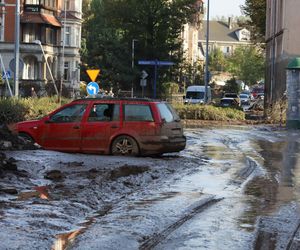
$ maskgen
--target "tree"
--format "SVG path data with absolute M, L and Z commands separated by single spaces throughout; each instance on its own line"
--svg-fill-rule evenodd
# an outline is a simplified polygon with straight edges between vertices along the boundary
M 247 22 L 251 27 L 251 29 L 252 41 L 263 42 L 264 40 L 266 25 L 266 0 L 246 0 L 244 6 L 242 6 L 242 12 L 251 19 Z
M 243 80 L 246 84 L 251 85 L 255 84 L 256 82 L 260 80 L 264 77 L 265 69 L 265 60 L 264 55 L 261 50 L 255 47 L 251 46 L 242 47 L 235 49 L 234 53 L 228 59 L 228 66 L 227 70 L 235 77 L 239 80 Z
M 226 65 L 226 61 L 223 52 L 219 49 L 221 48 L 215 48 L 209 55 L 209 65 L 210 71 L 224 71 Z
M 176 64 L 182 60 L 182 56 L 180 35 L 182 30 L 182 26 L 189 21 L 192 17 L 196 10 L 194 6 L 196 0 L 175 0 L 171 1 L 163 0 L 147 0 L 143 1 L 135 0 L 92 0 L 91 5 L 91 14 L 86 26 L 87 34 L 87 53 L 86 62 L 92 67 L 97 67 L 101 68 L 101 80 L 116 85 L 120 84 L 124 88 L 129 88 L 133 80 L 138 76 L 139 72 L 136 66 L 134 72 L 131 67 L 131 49 L 132 39 L 138 39 L 135 48 L 135 61 L 140 60 L 152 60 L 156 59 L 172 61 Z M 170 71 L 166 68 L 160 68 L 160 75 L 167 79 L 171 76 Z M 149 68 L 150 78 L 153 67 Z

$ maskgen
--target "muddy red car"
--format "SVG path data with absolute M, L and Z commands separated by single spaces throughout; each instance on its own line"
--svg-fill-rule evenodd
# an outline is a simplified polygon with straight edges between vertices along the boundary
M 158 155 L 170 152 L 178 152 L 184 149 L 186 144 L 186 140 L 180 120 L 173 108 L 168 103 L 146 99 L 119 99 L 87 98 L 74 101 L 65 105 L 39 120 L 19 122 L 16 126 L 16 131 L 19 135 L 37 143 L 45 149 L 70 152 L 82 152 L 121 155 Z

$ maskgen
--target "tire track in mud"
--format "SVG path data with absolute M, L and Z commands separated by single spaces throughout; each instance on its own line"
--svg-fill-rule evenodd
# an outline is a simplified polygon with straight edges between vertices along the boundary
M 173 232 L 179 228 L 186 222 L 194 217 L 198 214 L 202 212 L 223 199 L 224 198 L 215 198 L 215 196 L 214 196 L 201 200 L 200 203 L 196 207 L 192 208 L 189 212 L 184 215 L 178 220 L 172 224 L 170 225 L 159 233 L 154 235 L 146 240 L 140 244 L 139 249 L 140 250 L 148 250 L 153 248 L 163 241 Z

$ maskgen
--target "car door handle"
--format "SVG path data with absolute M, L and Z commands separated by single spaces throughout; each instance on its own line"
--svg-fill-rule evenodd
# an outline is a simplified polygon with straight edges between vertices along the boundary
M 73 129 L 79 129 L 81 127 L 79 126 L 73 126 Z
M 116 125 L 112 125 L 111 128 L 118 128 L 120 127 Z

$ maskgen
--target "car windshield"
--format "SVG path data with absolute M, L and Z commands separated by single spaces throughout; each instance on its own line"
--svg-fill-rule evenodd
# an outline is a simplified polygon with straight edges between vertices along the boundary
M 244 94 L 242 94 L 241 93 L 240 98 L 248 98 L 248 95 Z
M 189 99 L 203 99 L 204 97 L 204 92 L 194 91 L 188 91 L 186 94 L 186 98 Z

